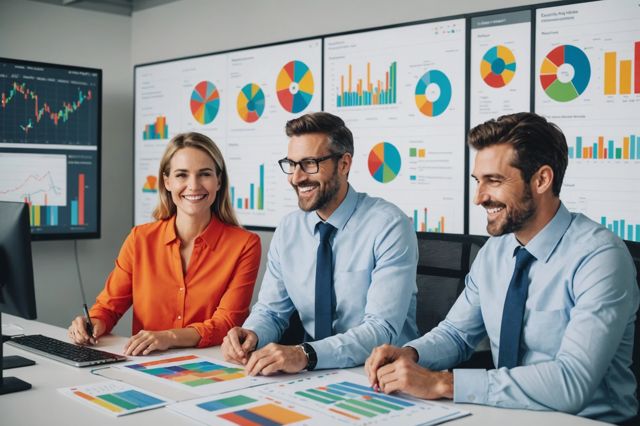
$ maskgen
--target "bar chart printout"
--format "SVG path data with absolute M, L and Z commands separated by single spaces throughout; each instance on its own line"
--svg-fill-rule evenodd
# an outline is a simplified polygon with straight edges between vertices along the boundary
M 86 406 L 96 409 L 104 413 L 117 417 L 142 411 L 161 407 L 173 402 L 162 397 L 136 387 L 117 381 L 109 381 L 87 385 L 58 389 L 59 392 Z
M 337 97 L 336 107 L 342 107 L 365 106 L 395 104 L 397 101 L 397 62 L 392 62 L 385 74 L 374 82 L 371 79 L 371 63 L 367 63 L 366 68 L 366 80 L 359 78 L 355 84 L 353 80 L 353 66 L 349 64 L 347 75 L 340 75 L 340 93 Z
M 248 192 L 248 196 L 246 197 L 237 196 L 236 187 L 231 185 L 230 189 L 232 204 L 236 209 L 243 210 L 264 210 L 264 199 L 265 175 L 264 164 L 260 164 L 259 169 L 259 184 L 251 183 L 249 185 Z
M 293 403 L 295 407 L 303 407 L 311 409 L 318 413 L 314 418 L 320 420 L 319 414 L 328 420 L 311 424 L 340 424 L 363 425 L 378 424 L 382 425 L 397 424 L 407 425 L 434 424 L 469 415 L 468 413 L 457 408 L 403 396 L 392 396 L 374 392 L 369 385 L 365 376 L 344 371 L 334 371 L 312 377 L 262 387 L 258 389 L 266 395 Z
M 190 354 L 177 354 L 172 357 L 153 360 L 141 363 L 129 363 L 114 367 L 134 375 L 143 376 L 147 379 L 173 387 L 181 389 L 195 395 L 207 395 L 240 389 L 261 384 L 273 383 L 275 379 L 264 377 L 252 377 L 245 374 L 243 369 L 235 365 Z

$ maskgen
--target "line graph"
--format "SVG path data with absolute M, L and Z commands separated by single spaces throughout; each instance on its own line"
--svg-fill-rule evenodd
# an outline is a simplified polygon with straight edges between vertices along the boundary
M 65 155 L 51 154 L 30 154 L 0 153 L 0 168 L 3 172 L 4 177 L 0 182 L 0 200 L 4 201 L 27 202 L 38 205 L 49 206 L 65 206 L 67 202 L 67 161 Z

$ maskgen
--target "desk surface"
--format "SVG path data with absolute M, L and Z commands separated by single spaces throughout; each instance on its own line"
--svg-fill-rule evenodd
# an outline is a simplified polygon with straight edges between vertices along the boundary
M 5 355 L 21 355 L 35 361 L 37 365 L 3 371 L 5 376 L 14 376 L 30 383 L 33 388 L 27 391 L 0 396 L 0 412 L 3 426 L 59 424 L 64 419 L 66 424 L 79 425 L 101 425 L 105 424 L 134 425 L 170 425 L 175 426 L 196 424 L 188 419 L 163 409 L 152 410 L 118 418 L 113 418 L 84 406 L 57 392 L 57 388 L 93 383 L 103 379 L 90 373 L 90 369 L 75 368 L 4 344 L 3 351 Z M 520 426 L 537 426 L 546 424 L 550 425 L 567 426 L 605 424 L 562 413 L 504 409 L 466 404 L 460 407 L 473 415 L 447 423 L 453 425 L 471 425 L 516 424 Z M 42 334 L 67 341 L 66 329 L 34 321 L 24 320 L 14 316 L 2 314 L 2 324 L 16 324 L 23 328 L 25 334 Z M 127 338 L 115 336 L 107 336 L 100 339 L 99 348 L 120 354 Z M 199 355 L 222 359 L 219 347 L 193 350 Z M 351 371 L 363 374 L 363 368 L 356 368 Z M 453 402 L 442 402 L 447 405 Z

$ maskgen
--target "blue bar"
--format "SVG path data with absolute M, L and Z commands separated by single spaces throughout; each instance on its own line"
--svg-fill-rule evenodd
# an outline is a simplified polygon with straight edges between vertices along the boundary
M 410 178 L 411 181 L 416 181 L 417 179 L 418 178 L 414 175 L 411 175 Z
M 139 407 L 145 407 L 157 404 L 164 402 L 163 401 L 135 390 L 129 390 L 123 392 L 115 393 L 114 395 Z
M 635 225 L 635 241 L 640 242 L 640 224 L 636 224 L 638 225 Z
M 230 189 L 231 195 L 231 204 L 233 207 L 233 203 L 235 199 L 235 189 L 232 185 Z
M 235 412 L 234 414 L 248 421 L 247 423 L 260 425 L 261 426 L 281 426 L 281 424 L 263 416 L 252 412 L 246 409 L 244 410 L 240 410 Z
M 592 153 L 592 158 L 597 159 L 598 157 L 598 147 L 597 143 L 595 143 L 593 144 Z
M 607 227 L 608 230 L 612 232 L 613 232 L 613 226 L 610 224 L 608 224 Z
M 613 140 L 609 140 L 608 143 L 608 157 L 609 159 L 613 159 L 614 157 L 614 150 L 615 152 L 614 146 L 614 142 Z
M 254 194 L 255 186 L 252 182 L 250 185 L 250 201 L 249 206 L 250 204 L 250 209 L 254 209 Z
M 607 225 L 606 221 L 606 217 L 604 216 L 602 216 L 601 219 L 601 225 L 605 226 Z
M 613 223 L 613 230 L 614 234 L 619 235 L 619 224 L 618 220 L 614 220 Z
M 414 228 L 417 233 L 418 230 L 418 213 L 417 209 L 414 209 L 414 213 L 413 220 Z
M 339 390 L 360 395 L 371 396 L 369 397 L 376 398 L 405 407 L 410 407 L 414 405 L 414 404 L 408 402 L 398 398 L 388 396 L 373 392 L 370 388 L 362 386 L 348 382 L 342 382 L 339 384 L 332 384 L 328 385 L 328 388 L 336 388 Z
M 574 157 L 574 147 L 569 147 L 568 150 L 568 157 L 571 159 L 575 158 Z
M 72 200 L 71 203 L 71 225 L 78 225 L 78 201 L 76 200 Z
M 627 228 L 627 239 L 631 241 L 634 241 L 633 234 L 633 225 L 628 225 Z
M 576 137 L 576 158 L 580 159 L 581 157 L 582 159 L 582 138 L 583 137 L 580 136 Z
M 636 146 L 635 135 L 630 135 L 630 159 L 635 159 L 636 157 Z
M 625 239 L 625 220 L 623 219 L 621 220 L 620 221 L 620 235 L 621 239 Z
M 240 197 L 237 201 L 237 207 L 238 209 L 242 209 L 242 200 Z
M 264 164 L 261 164 L 259 169 L 260 171 L 260 189 L 262 196 L 262 206 L 260 207 L 264 208 L 265 200 L 265 193 L 264 174 Z

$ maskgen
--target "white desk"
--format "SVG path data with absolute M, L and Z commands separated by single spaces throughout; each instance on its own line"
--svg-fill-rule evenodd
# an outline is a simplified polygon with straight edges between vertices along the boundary
M 37 362 L 34 366 L 5 370 L 3 376 L 14 376 L 32 384 L 32 389 L 22 392 L 4 395 L 0 395 L 0 418 L 3 426 L 64 424 L 93 426 L 113 424 L 124 425 L 169 425 L 174 426 L 195 424 L 188 419 L 163 409 L 152 410 L 118 418 L 113 418 L 84 406 L 57 392 L 57 388 L 93 383 L 104 379 L 91 374 L 89 369 L 75 368 L 4 344 L 3 351 L 5 355 L 21 355 Z M 458 425 L 499 425 L 514 424 L 520 426 L 556 425 L 561 426 L 594 425 L 603 423 L 561 413 L 503 409 L 466 404 L 460 407 L 473 415 L 445 424 Z M 21 326 L 26 334 L 41 334 L 67 341 L 66 329 L 2 314 L 2 324 L 15 324 Z M 127 338 L 115 336 L 107 336 L 100 339 L 99 349 L 121 353 Z M 222 359 L 219 347 L 194 350 L 200 355 Z M 352 371 L 363 373 L 363 368 L 356 368 Z

